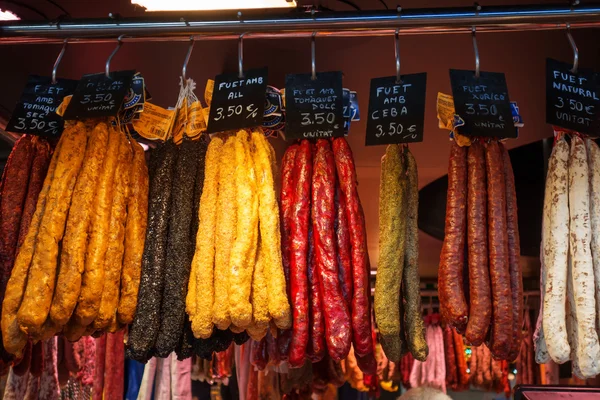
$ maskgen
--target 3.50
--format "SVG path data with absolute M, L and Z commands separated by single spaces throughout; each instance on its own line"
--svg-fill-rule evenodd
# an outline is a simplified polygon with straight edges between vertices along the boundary
M 220 107 L 216 109 L 216 115 L 213 119 L 214 121 L 218 121 L 223 119 L 232 117 L 242 115 L 244 108 L 241 104 L 236 105 L 231 105 L 226 108 Z M 255 118 L 258 114 L 258 108 L 253 105 L 255 104 L 251 104 L 246 107 L 247 114 L 246 118 Z
M 493 104 L 489 106 L 485 104 L 476 104 L 466 103 L 465 106 L 467 107 L 466 112 L 469 115 L 475 115 L 473 114 L 484 116 L 490 115 L 494 116 L 498 115 L 497 106 Z
M 19 117 L 14 127 L 19 131 L 42 131 L 45 133 L 51 134 L 53 135 L 58 133 L 58 121 L 51 121 L 47 122 L 43 120 L 35 119 L 28 120 L 25 118 Z
M 321 125 L 325 123 L 332 124 L 335 122 L 335 113 L 331 112 L 326 113 L 301 113 L 302 116 L 301 125 L 305 126 L 310 125 Z
M 94 95 L 88 94 L 84 94 L 83 97 L 80 102 L 81 104 L 96 103 L 107 103 L 114 104 L 114 100 L 112 100 L 112 93 L 98 93 Z
M 376 133 L 376 137 L 379 138 L 385 135 L 389 136 L 400 135 L 402 136 L 402 139 L 417 139 L 416 125 L 412 125 L 408 127 L 404 127 L 401 123 L 391 122 L 386 126 L 380 125 L 376 125 L 377 132 Z
M 567 103 L 563 97 L 557 97 L 557 104 L 555 104 L 555 108 L 563 108 L 568 105 L 569 109 L 573 111 L 577 111 L 580 112 L 584 111 L 590 115 L 594 115 L 594 110 L 595 106 L 591 105 L 585 106 L 582 102 L 572 99 L 568 99 Z

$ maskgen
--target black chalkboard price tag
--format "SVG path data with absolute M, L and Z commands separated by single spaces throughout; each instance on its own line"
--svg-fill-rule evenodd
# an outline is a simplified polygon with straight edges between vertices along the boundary
M 579 132 L 597 135 L 600 106 L 600 83 L 597 75 L 593 71 L 579 69 L 577 74 L 571 73 L 572 65 L 551 59 L 547 59 L 546 66 L 546 117 L 547 123 Z
M 105 117 L 116 116 L 121 109 L 126 95 L 129 91 L 135 71 L 116 71 L 110 72 L 110 77 L 106 77 L 104 73 L 84 75 L 80 81 L 66 110 L 64 116 L 64 120 Z
M 23 91 L 20 99 L 7 125 L 6 130 L 10 132 L 31 134 L 49 137 L 57 137 L 62 133 L 64 126 L 63 118 L 56 114 L 56 110 L 63 100 L 65 96 L 72 94 L 77 85 L 77 80 L 63 79 L 58 78 L 56 83 L 52 84 L 50 77 L 46 77 L 34 75 L 30 75 Z
M 423 142 L 426 89 L 426 73 L 420 73 L 401 76 L 401 82 L 397 84 L 397 76 L 379 78 L 375 78 L 371 80 L 366 137 L 366 146 L 418 142 Z
M 210 108 L 207 133 L 212 133 L 260 126 L 263 122 L 268 74 L 268 68 L 261 68 L 244 71 L 244 77 L 240 79 L 238 74 L 223 74 L 216 76 Z
M 317 73 L 315 81 L 310 74 L 290 74 L 286 76 L 285 96 L 286 100 L 286 124 L 285 131 L 286 139 L 320 138 L 339 137 L 344 136 L 344 127 L 342 75 L 341 71 Z
M 505 75 L 503 73 L 481 72 L 478 79 L 474 71 L 450 69 L 450 78 L 454 100 L 455 112 L 465 121 L 465 125 L 460 128 L 460 133 L 469 136 L 481 136 L 503 138 L 517 138 L 517 131 L 514 126 Z

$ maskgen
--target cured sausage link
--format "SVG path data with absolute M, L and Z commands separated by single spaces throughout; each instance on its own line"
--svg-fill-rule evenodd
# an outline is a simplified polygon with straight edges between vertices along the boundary
M 379 205 L 379 258 L 375 288 L 375 297 L 374 306 L 376 322 L 380 332 L 382 348 L 389 359 L 396 363 L 401 360 L 401 334 L 401 318 L 399 297 L 403 274 L 406 233 L 406 168 L 402 150 L 398 145 L 393 144 L 388 146 L 381 162 L 380 194 Z
M 511 350 L 509 354 L 508 361 L 514 361 L 518 356 L 522 341 L 523 311 L 523 292 L 522 271 L 519 264 L 520 252 L 520 241 L 518 225 L 517 200 L 514 175 L 510 158 L 508 151 L 504 145 L 500 143 L 503 159 L 506 190 L 507 229 L 508 239 L 508 257 L 512 300 L 513 326 Z
M 328 140 L 318 140 L 316 158 L 314 163 L 312 205 L 313 228 L 315 259 L 315 268 L 317 284 L 320 289 L 325 325 L 325 336 L 330 357 L 337 363 L 346 357 L 350 349 L 352 337 L 351 329 L 350 314 L 343 295 L 339 279 L 337 264 L 334 226 L 335 222 L 335 165 L 333 153 Z
M 418 272 L 419 245 L 418 236 L 418 174 L 416 160 L 407 147 L 405 153 L 408 181 L 407 186 L 406 219 L 406 244 L 403 275 L 402 292 L 405 300 L 404 315 L 407 343 L 410 350 L 415 359 L 423 362 L 428 358 L 429 348 L 425 338 L 425 329 L 421 312 L 420 278 Z
M 446 207 L 445 235 L 440 257 L 440 262 L 438 276 L 438 287 L 441 313 L 444 320 L 460 332 L 464 332 L 468 322 L 468 307 L 465 297 L 463 286 L 464 253 L 466 223 L 467 185 L 467 149 L 453 142 L 450 155 L 448 173 L 448 187 Z
M 506 222 L 506 189 L 502 155 L 498 142 L 489 142 L 486 146 L 487 187 L 488 191 L 488 225 L 490 274 L 492 291 L 493 323 L 491 333 L 490 350 L 496 359 L 507 359 L 511 344 L 513 323 L 512 306 L 512 299 L 508 258 L 508 238 Z
M 311 144 L 305 140 L 301 144 L 297 151 L 294 166 L 294 178 L 295 183 L 293 208 L 291 213 L 290 260 L 291 302 L 293 306 L 293 331 L 288 360 L 292 368 L 300 368 L 304 363 L 309 331 L 308 294 L 307 269 L 308 265 L 307 255 L 308 245 L 308 227 L 310 216 L 310 194 L 312 174 L 312 153 Z
M 547 175 L 546 196 L 551 195 L 549 210 L 550 215 L 547 230 L 549 234 L 544 236 L 542 246 L 546 280 L 544 297 L 542 327 L 548 352 L 553 361 L 560 364 L 569 360 L 571 351 L 567 336 L 566 317 L 566 305 L 567 267 L 569 240 L 569 222 L 568 215 L 569 211 L 568 196 L 568 168 L 569 146 L 565 139 L 561 138 L 555 143 L 549 162 Z
M 579 364 L 580 371 L 583 377 L 592 377 L 600 373 L 600 346 L 596 329 L 595 284 L 592 278 L 594 274 L 592 256 L 590 247 L 591 235 L 589 208 L 589 171 L 585 144 L 579 136 L 572 136 L 569 165 L 569 201 L 570 223 L 570 253 L 572 265 L 573 292 L 575 303 L 578 343 L 575 350 Z
M 371 333 L 371 310 L 369 277 L 370 273 L 369 262 L 364 214 L 358 193 L 356 171 L 352 152 L 348 143 L 344 138 L 335 138 L 333 142 L 334 155 L 338 177 L 346 205 L 346 215 L 348 219 L 351 243 L 352 266 L 354 286 L 354 294 L 352 300 L 352 315 L 353 343 L 357 356 L 364 357 L 373 352 L 373 339 Z
M 470 297 L 469 319 L 465 335 L 468 342 L 475 346 L 481 345 L 485 339 L 490 325 L 492 311 L 492 307 L 488 261 L 487 210 L 486 183 L 486 163 L 484 146 L 480 142 L 476 141 L 468 149 L 468 229 L 467 233 L 469 250 L 468 257 Z

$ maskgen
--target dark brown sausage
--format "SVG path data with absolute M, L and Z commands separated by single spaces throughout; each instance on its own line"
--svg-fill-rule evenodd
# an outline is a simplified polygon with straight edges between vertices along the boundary
M 503 158 L 501 150 L 497 142 L 493 141 L 486 145 L 487 186 L 488 190 L 488 213 L 489 257 L 490 271 L 493 305 L 493 317 L 489 349 L 496 359 L 507 359 L 510 351 L 513 332 L 513 322 L 511 284 L 508 255 L 508 240 L 506 210 L 506 189 Z
M 468 321 L 468 308 L 463 287 L 464 250 L 466 231 L 467 175 L 467 149 L 459 146 L 456 142 L 452 142 L 448 173 L 448 187 L 446 207 L 445 234 L 443 245 L 440 257 L 440 263 L 438 275 L 438 287 L 441 313 L 444 320 L 460 332 L 464 332 Z
M 510 158 L 508 151 L 504 145 L 499 143 L 502 153 L 505 179 L 506 193 L 506 213 L 508 244 L 508 261 L 509 265 L 513 320 L 512 343 L 508 361 L 514 361 L 518 356 L 522 341 L 523 311 L 523 293 L 522 270 L 519 263 L 520 251 L 520 241 L 518 225 L 517 200 L 514 175 Z
M 468 151 L 468 227 L 467 231 L 468 245 L 468 260 L 470 301 L 469 318 L 465 336 L 468 342 L 474 346 L 480 346 L 485 339 L 488 331 L 491 319 L 491 294 L 488 264 L 487 223 L 486 171 L 485 147 L 478 141 L 474 141 Z

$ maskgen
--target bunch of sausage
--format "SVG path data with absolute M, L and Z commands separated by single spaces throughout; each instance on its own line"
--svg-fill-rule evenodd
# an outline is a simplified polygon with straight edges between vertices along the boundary
M 306 140 L 289 147 L 283 157 L 281 195 L 283 266 L 288 281 L 289 295 L 293 312 L 293 328 L 278 335 L 281 353 L 292 368 L 299 368 L 308 360 L 318 363 L 327 353 L 337 363 L 347 356 L 352 343 L 359 363 L 364 368 L 375 372 L 374 345 L 371 327 L 371 312 L 369 278 L 369 266 L 364 215 L 358 194 L 355 166 L 351 150 L 344 137 L 331 140 L 320 139 L 314 144 Z
M 508 361 L 494 359 L 490 350 L 484 343 L 481 346 L 471 347 L 471 353 L 469 365 L 470 384 L 475 387 L 488 391 L 493 391 L 497 393 L 505 393 L 507 398 L 510 398 L 511 389 L 508 377 L 508 371 L 509 365 Z
M 80 121 L 67 124 L 52 158 L 36 204 L 29 228 L 18 251 L 6 290 L 2 308 L 2 330 L 4 347 L 9 353 L 20 355 L 29 337 L 35 341 L 49 338 L 61 331 L 70 342 L 99 331 L 117 331 L 132 320 L 135 309 L 146 223 L 147 182 L 148 178 L 143 148 L 120 130 L 103 121 Z
M 397 364 L 408 350 L 418 361 L 425 361 L 428 354 L 428 346 L 421 311 L 420 282 L 418 272 L 418 178 L 416 162 L 408 147 L 402 147 L 396 144 L 387 146 L 386 153 L 382 159 L 379 204 L 379 258 L 375 291 L 375 318 L 379 331 L 382 347 L 388 359 Z
M 16 255 L 23 242 L 35 210 L 37 201 L 52 155 L 52 147 L 45 139 L 29 135 L 23 135 L 15 144 L 5 166 L 0 187 L 1 192 L 0 197 L 0 301 L 4 298 L 7 283 L 11 273 Z M 0 343 L 0 374 L 5 375 L 12 359 L 12 354 L 5 350 L 3 343 Z
M 282 329 L 291 327 L 291 315 L 281 257 L 281 241 L 279 229 L 279 210 L 274 185 L 275 153 L 261 130 L 241 131 L 236 134 L 219 134 L 211 139 L 206 134 L 195 140 L 185 137 L 179 146 L 171 140 L 161 145 L 151 154 L 150 167 L 151 180 L 148 231 L 144 250 L 142 274 L 137 311 L 131 327 L 127 347 L 127 356 L 143 362 L 154 356 L 165 357 L 175 350 L 180 360 L 194 355 L 211 360 L 213 353 L 226 350 L 232 342 L 242 344 L 251 336 L 257 340 L 264 338 L 271 324 Z
M 475 139 L 469 147 L 462 147 L 453 141 L 450 157 L 446 211 L 445 236 L 441 253 L 438 277 L 438 289 L 442 319 L 466 337 L 468 343 L 477 347 L 486 341 L 494 358 L 511 361 L 517 358 L 521 345 L 521 332 L 523 313 L 522 271 L 519 265 L 520 250 L 514 177 L 507 149 L 500 142 L 493 140 L 484 141 Z M 466 287 L 469 292 L 468 301 L 464 291 Z M 468 282 L 464 281 L 463 276 L 468 276 Z
M 203 137 L 199 140 L 192 140 L 186 137 L 178 146 L 171 140 L 160 144 L 150 152 L 150 178 L 147 233 L 143 250 L 141 278 L 136 312 L 131 325 L 127 345 L 127 356 L 141 362 L 146 362 L 152 356 L 166 357 L 175 350 L 180 359 L 192 356 L 193 337 L 185 313 L 185 302 L 196 233 L 198 226 L 198 209 L 204 178 L 204 160 L 209 138 Z
M 548 166 L 544 201 L 541 254 L 541 287 L 542 307 L 534 336 L 537 363 L 544 363 L 551 359 L 558 365 L 572 360 L 573 373 L 580 378 L 590 378 L 600 373 L 600 347 L 598 337 L 598 313 L 600 309 L 600 297 L 597 293 L 600 282 L 600 149 L 596 143 L 575 133 L 571 133 L 569 145 L 566 133 L 558 132 Z

